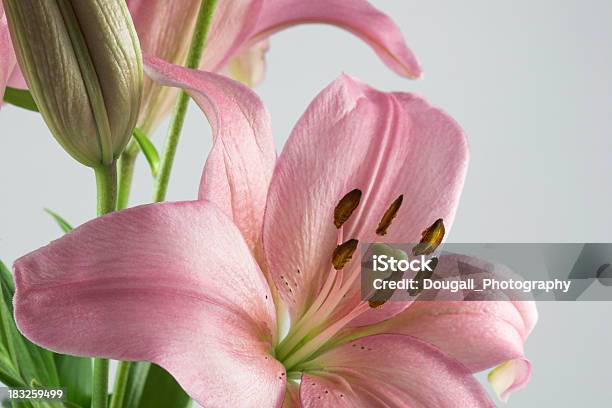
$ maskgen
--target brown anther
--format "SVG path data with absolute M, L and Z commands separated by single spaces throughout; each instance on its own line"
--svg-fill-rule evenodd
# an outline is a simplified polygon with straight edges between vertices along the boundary
M 414 256 L 423 255 L 428 255 L 434 252 L 441 243 L 444 237 L 445 229 L 442 218 L 435 221 L 432 225 L 423 231 L 420 243 L 415 246 L 412 251 Z
M 396 216 L 398 211 L 402 205 L 403 199 L 403 195 L 400 195 L 389 207 L 384 214 L 376 230 L 376 234 L 383 236 L 387 234 L 387 230 Z
M 355 189 L 345 195 L 339 202 L 335 208 L 334 213 L 334 224 L 336 228 L 340 228 L 350 217 L 354 211 L 359 205 L 362 194 L 361 190 Z
M 386 300 L 369 300 L 368 303 L 370 307 L 371 308 L 375 309 L 381 306 L 386 303 Z
M 334 251 L 332 257 L 332 263 L 335 269 L 338 270 L 342 269 L 351 259 L 357 247 L 359 241 L 355 239 L 351 239 L 337 246 Z
M 408 293 L 412 298 L 419 294 L 423 291 L 423 281 L 432 277 L 435 270 L 438 264 L 439 260 L 437 257 L 432 257 L 430 265 L 431 271 L 426 271 L 422 270 L 417 273 L 413 279 L 413 281 L 418 282 L 418 288 L 412 289 L 408 289 Z

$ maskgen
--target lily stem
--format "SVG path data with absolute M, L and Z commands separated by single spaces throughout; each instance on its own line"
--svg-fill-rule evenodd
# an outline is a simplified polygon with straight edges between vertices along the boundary
M 117 196 L 117 169 L 115 161 L 111 165 L 98 167 L 94 169 L 95 173 L 97 190 L 97 216 L 101 216 L 109 213 L 115 211 Z
M 165 199 L 171 172 L 177 148 L 184 122 L 190 98 L 186 91 L 181 91 L 177 99 L 172 116 L 160 163 L 159 172 L 155 181 L 154 194 L 154 202 L 159 202 Z M 217 0 L 202 0 L 198 14 L 194 31 L 186 63 L 187 68 L 194 69 L 199 67 L 203 53 L 204 45 L 212 22 L 212 18 L 217 4 Z
M 118 367 L 116 373 L 116 377 L 113 392 L 111 399 L 110 408 L 119 408 L 123 407 L 125 395 L 130 368 L 131 363 L 123 361 L 118 363 Z
M 113 212 L 116 208 L 117 196 L 117 172 L 116 161 L 109 165 L 103 165 L 94 169 L 97 189 L 97 215 L 100 216 Z M 93 378 L 92 401 L 92 408 L 106 408 L 108 397 L 108 384 L 109 360 L 96 358 L 93 363 Z
M 135 164 L 139 150 L 136 140 L 132 139 L 122 154 L 118 162 L 118 189 L 117 210 L 121 210 L 127 208 L 131 189 L 135 166 Z

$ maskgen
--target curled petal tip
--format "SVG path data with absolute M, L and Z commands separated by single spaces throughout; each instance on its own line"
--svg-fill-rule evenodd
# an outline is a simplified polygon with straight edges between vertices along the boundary
M 526 387 L 530 379 L 532 370 L 531 363 L 526 359 L 521 358 L 507 361 L 494 368 L 488 375 L 488 380 L 496 394 L 503 402 L 507 402 L 512 393 Z
M 421 68 L 414 54 L 407 45 L 401 31 L 392 19 L 365 0 L 313 0 L 309 1 L 289 0 L 276 0 L 274 1 L 264 1 L 259 12 L 259 18 L 247 38 L 249 40 L 264 38 L 282 29 L 299 24 L 321 23 L 334 25 L 351 33 L 367 43 L 387 66 L 399 75 L 413 79 L 419 78 L 421 74 Z

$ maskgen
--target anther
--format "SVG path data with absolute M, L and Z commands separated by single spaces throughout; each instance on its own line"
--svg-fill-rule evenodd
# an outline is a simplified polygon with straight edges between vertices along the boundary
M 357 247 L 359 241 L 355 239 L 351 239 L 337 246 L 334 251 L 332 257 L 332 262 L 334 269 L 338 270 L 342 269 L 351 259 Z
M 431 270 L 421 270 L 417 273 L 413 279 L 416 282 L 418 282 L 418 288 L 408 290 L 408 294 L 412 297 L 414 297 L 422 292 L 424 288 L 423 285 L 423 281 L 432 277 L 435 270 L 438 264 L 439 260 L 437 257 L 432 257 L 431 260 L 430 266 L 429 266 Z
M 354 211 L 359 205 L 362 194 L 361 190 L 355 189 L 345 195 L 339 202 L 335 208 L 334 213 L 334 224 L 336 228 L 340 228 L 350 217 Z
M 384 214 L 376 230 L 376 234 L 383 236 L 387 234 L 387 230 L 396 216 L 398 211 L 402 205 L 403 199 L 403 195 L 400 195 L 389 207 Z
M 444 237 L 445 229 L 442 218 L 436 220 L 433 224 L 422 232 L 421 239 L 420 243 L 415 246 L 412 251 L 414 256 L 423 255 L 429 255 L 434 252 L 441 243 Z
M 387 286 L 386 288 L 377 290 L 368 300 L 369 307 L 374 309 L 379 307 L 386 303 L 393 295 L 396 289 L 391 289 Z M 398 282 L 402 279 L 403 275 L 403 271 L 399 270 L 394 270 L 389 278 L 385 279 L 385 281 L 391 281 Z
M 369 300 L 368 303 L 370 307 L 371 308 L 375 309 L 381 306 L 386 303 L 386 300 Z

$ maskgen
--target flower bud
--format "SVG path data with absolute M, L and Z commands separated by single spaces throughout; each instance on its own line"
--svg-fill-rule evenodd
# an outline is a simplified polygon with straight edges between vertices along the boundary
M 81 163 L 91 167 L 110 164 L 120 155 L 130 138 L 138 117 L 142 92 L 143 73 L 140 47 L 125 1 L 111 0 L 3 0 L 11 34 L 18 60 L 29 88 L 43 117 L 54 136 L 68 153 Z

